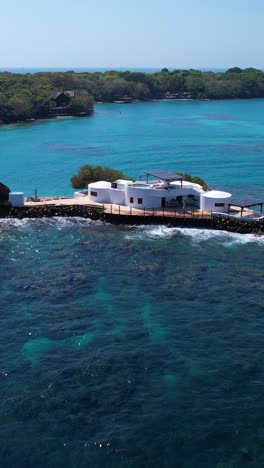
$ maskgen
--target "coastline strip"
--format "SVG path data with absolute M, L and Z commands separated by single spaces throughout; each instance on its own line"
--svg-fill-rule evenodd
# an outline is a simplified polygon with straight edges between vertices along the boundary
M 106 211 L 103 205 L 89 205 L 75 203 L 73 204 L 42 204 L 34 205 L 29 205 L 19 208 L 6 208 L 6 210 L 0 210 L 0 217 L 5 218 L 15 218 L 19 219 L 30 218 L 73 217 L 78 217 L 106 222 L 113 224 L 134 225 L 165 225 L 169 227 L 181 227 L 220 230 L 236 233 L 247 234 L 264 235 L 264 220 L 259 221 L 245 222 L 238 219 L 230 219 L 223 217 L 214 217 L 208 216 L 204 217 L 192 216 L 173 216 L 172 212 L 170 217 L 165 213 L 161 215 L 157 213 L 153 215 L 149 214 L 144 216 L 144 213 L 131 215 L 127 214 L 110 213 Z

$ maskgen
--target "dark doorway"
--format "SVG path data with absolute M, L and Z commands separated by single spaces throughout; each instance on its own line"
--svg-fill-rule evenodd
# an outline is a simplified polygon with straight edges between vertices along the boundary
M 164 208 L 166 207 L 166 197 L 162 197 L 161 200 L 161 207 Z
M 180 205 L 182 205 L 182 196 L 177 196 L 176 199 L 178 203 L 178 207 Z

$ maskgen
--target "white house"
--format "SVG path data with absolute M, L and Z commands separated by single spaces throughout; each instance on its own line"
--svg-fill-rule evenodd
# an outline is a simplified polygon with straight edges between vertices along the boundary
M 215 211 L 228 212 L 228 204 L 232 195 L 225 192 L 215 191 L 206 191 L 198 184 L 186 181 L 183 177 L 174 173 L 161 171 L 146 172 L 147 177 L 147 181 L 139 181 L 133 182 L 129 180 L 117 180 L 113 182 L 100 181 L 88 184 L 88 200 L 104 204 L 115 204 L 140 209 L 179 207 L 187 208 L 189 206 L 194 206 L 205 211 Z M 155 179 L 149 182 L 149 177 Z M 75 196 L 79 195 L 78 191 Z

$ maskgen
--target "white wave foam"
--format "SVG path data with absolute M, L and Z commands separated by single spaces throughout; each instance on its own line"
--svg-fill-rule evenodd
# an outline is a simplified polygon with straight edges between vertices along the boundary
M 147 226 L 141 225 L 143 226 L 131 226 L 131 228 L 133 228 L 133 232 L 128 234 L 126 234 L 125 238 L 129 240 L 143 240 L 147 238 L 151 239 L 162 238 L 169 238 L 174 236 L 179 233 L 177 228 L 169 228 L 165 226 Z
M 224 244 L 224 245 L 228 247 L 232 247 L 234 245 L 240 244 L 240 245 L 252 243 L 257 243 L 264 246 L 264 236 L 260 236 L 252 234 L 240 234 L 228 233 L 230 237 Z
M 57 229 L 61 229 L 64 227 L 78 225 L 84 225 L 99 224 L 97 225 L 104 223 L 101 221 L 96 221 L 79 217 L 53 217 L 51 218 L 29 218 L 19 219 L 15 218 L 1 219 L 0 222 L 0 228 L 6 226 L 11 227 L 24 228 L 43 225 L 48 226 L 53 226 L 59 228 Z
M 231 247 L 235 245 L 241 245 L 251 243 L 256 243 L 264 245 L 264 236 L 259 236 L 252 234 L 241 234 L 224 231 L 220 231 L 208 229 L 186 228 L 171 228 L 164 226 L 139 226 L 137 227 L 133 226 L 134 232 L 127 234 L 124 238 L 131 240 L 141 240 L 163 238 L 169 238 L 183 236 L 191 238 L 192 243 L 200 243 L 206 241 L 215 240 L 227 247 Z
M 152 225 L 148 226 L 144 225 L 135 226 L 125 226 L 126 232 L 125 239 L 130 240 L 144 240 L 165 239 L 184 236 L 190 238 L 192 243 L 200 243 L 206 241 L 214 240 L 219 242 L 226 247 L 231 247 L 237 245 L 242 245 L 250 243 L 257 243 L 264 246 L 264 236 L 259 236 L 252 234 L 240 234 L 224 231 L 220 231 L 208 229 L 169 227 L 162 225 Z M 41 227 L 42 226 L 49 226 L 61 230 L 68 227 L 79 226 L 98 226 L 106 224 L 102 221 L 98 220 L 85 219 L 80 217 L 54 217 L 50 218 L 28 218 L 20 220 L 18 219 L 0 219 L 0 230 L 6 226 L 22 229 L 27 229 L 33 226 Z M 123 225 L 120 229 L 124 229 Z
M 98 220 L 93 220 L 88 218 L 76 217 L 52 217 L 54 218 L 49 218 L 50 224 L 51 226 L 55 225 L 54 226 L 61 230 L 62 229 L 66 227 L 77 226 L 98 225 L 102 225 L 103 223 L 102 221 Z
M 210 230 L 201 229 L 197 229 L 179 228 L 184 235 L 192 237 L 192 240 L 195 242 L 207 241 L 212 239 L 220 241 L 224 246 L 229 247 L 235 245 L 241 245 L 256 242 L 264 245 L 264 236 L 259 236 L 252 234 L 244 234 L 234 233 L 226 231 Z
M 22 227 L 26 225 L 29 220 L 27 219 L 22 219 L 22 220 L 14 218 L 9 218 L 7 219 L 1 219 L 0 222 L 0 227 L 11 226 L 18 227 Z

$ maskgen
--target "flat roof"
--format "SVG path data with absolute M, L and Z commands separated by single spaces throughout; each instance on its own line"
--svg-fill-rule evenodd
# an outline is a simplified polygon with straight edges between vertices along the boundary
M 145 171 L 145 174 L 148 175 L 152 176 L 159 179 L 169 181 L 181 180 L 185 179 L 180 175 L 172 172 L 163 171 L 159 170 L 153 170 L 151 171 Z
M 204 198 L 205 197 L 212 198 L 221 198 L 219 199 L 230 198 L 232 196 L 231 193 L 221 191 L 217 190 L 210 190 L 210 191 L 203 193 Z
M 243 208 L 245 208 L 258 205 L 262 205 L 264 202 L 259 200 L 248 198 L 250 199 L 235 200 L 231 200 L 229 204 L 230 205 L 237 206 Z
M 97 182 L 93 182 L 89 184 L 88 183 L 88 188 L 109 188 L 111 187 L 111 183 L 107 181 L 95 181 Z

